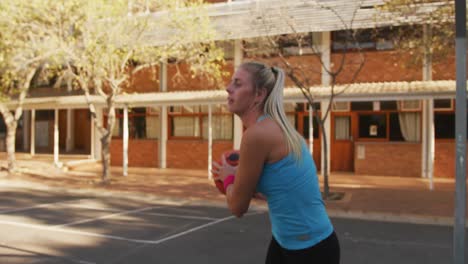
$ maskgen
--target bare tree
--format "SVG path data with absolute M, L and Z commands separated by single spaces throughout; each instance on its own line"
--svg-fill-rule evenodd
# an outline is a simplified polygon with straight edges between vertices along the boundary
M 429 56 L 431 61 L 442 61 L 446 59 L 448 55 L 453 53 L 453 50 L 447 47 L 455 47 L 455 13 L 453 0 L 388 0 L 383 5 L 377 6 L 379 15 L 375 17 L 376 22 L 387 21 L 393 21 L 396 26 L 392 37 L 397 50 L 405 55 L 410 54 L 410 60 L 408 60 L 411 65 L 424 63 Z
M 102 181 L 106 184 L 110 179 L 110 145 L 116 117 L 115 112 L 115 101 L 118 96 L 130 91 L 130 79 L 134 74 L 143 69 L 153 69 L 161 63 L 165 63 L 170 60 L 175 63 L 186 63 L 190 65 L 192 74 L 210 73 L 212 79 L 219 79 L 221 75 L 222 52 L 212 43 L 212 30 L 203 7 L 194 1 L 178 1 L 160 0 L 158 1 L 133 1 L 130 7 L 123 1 L 119 2 L 95 1 L 82 9 L 74 28 L 76 32 L 75 37 L 69 41 L 66 49 L 67 57 L 64 75 L 72 76 L 75 81 L 71 84 L 84 91 L 93 121 L 101 136 L 103 174 Z M 97 117 L 96 106 L 91 99 L 91 95 L 98 95 L 105 103 L 104 113 L 107 118 L 106 124 L 102 125 Z M 155 43 L 152 37 L 155 33 L 166 37 L 164 42 Z M 159 13 L 151 13 L 153 9 L 157 9 Z
M 300 90 L 307 101 L 309 106 L 313 109 L 315 119 L 319 127 L 322 136 L 324 160 L 323 168 L 324 186 L 324 197 L 326 200 L 330 196 L 328 158 L 329 149 L 326 143 L 328 136 L 325 129 L 325 122 L 329 117 L 335 99 L 347 90 L 350 84 L 354 82 L 365 64 L 365 57 L 357 39 L 359 32 L 353 25 L 355 15 L 360 6 L 357 2 L 355 6 L 350 19 L 345 19 L 334 8 L 327 5 L 321 5 L 319 1 L 316 6 L 329 15 L 337 18 L 343 29 L 346 35 L 342 45 L 340 56 L 336 63 L 328 64 L 324 62 L 322 55 L 324 51 L 317 47 L 318 42 L 314 38 L 312 33 L 298 26 L 301 23 L 297 21 L 295 17 L 288 15 L 285 9 L 270 10 L 270 12 L 264 12 L 260 23 L 263 23 L 267 36 L 260 39 L 254 39 L 253 41 L 258 43 L 255 46 L 261 47 L 260 55 L 277 57 L 281 66 L 285 69 L 285 73 Z M 317 75 L 321 75 L 324 70 L 330 79 L 328 94 L 329 94 L 327 99 L 329 103 L 326 109 L 321 109 L 321 115 L 315 107 L 317 100 L 317 90 L 319 85 L 317 83 Z M 286 43 L 295 46 L 298 55 L 309 54 L 315 57 L 319 67 L 310 63 L 303 63 L 299 60 L 295 60 L 291 59 L 290 53 L 286 47 Z M 272 24 L 272 18 L 276 21 L 283 21 L 286 33 L 281 35 L 275 35 L 268 32 Z M 351 72 L 351 76 L 347 81 L 348 85 L 342 85 L 338 86 L 340 76 L 344 71 Z M 353 59 L 349 58 L 350 51 L 349 47 L 353 48 L 352 52 L 357 54 L 357 59 Z M 258 51 L 254 50 L 246 50 L 251 54 L 258 55 Z M 246 47 L 249 47 L 248 40 Z
M 52 3 L 48 0 L 28 1 L 28 2 L 12 0 L 13 1 L 1 1 L 0 6 L 0 96 L 2 100 L 0 104 L 0 111 L 4 119 L 7 128 L 6 145 L 8 160 L 8 168 L 10 172 L 16 170 L 15 146 L 16 130 L 23 111 L 23 102 L 29 90 L 38 76 L 43 73 L 43 69 L 47 68 L 46 64 L 53 64 L 53 57 L 58 54 L 58 47 L 57 36 L 62 33 L 64 29 L 61 24 L 57 23 L 59 17 L 66 18 L 66 16 L 58 6 L 59 2 Z M 9 101 L 15 102 L 14 110 L 9 109 L 5 103 Z

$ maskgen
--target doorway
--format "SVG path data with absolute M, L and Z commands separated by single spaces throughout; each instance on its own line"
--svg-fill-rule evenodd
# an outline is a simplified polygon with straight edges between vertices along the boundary
M 332 112 L 331 137 L 331 170 L 333 171 L 354 172 L 354 140 L 356 137 L 356 118 L 354 113 L 349 112 L 343 113 Z

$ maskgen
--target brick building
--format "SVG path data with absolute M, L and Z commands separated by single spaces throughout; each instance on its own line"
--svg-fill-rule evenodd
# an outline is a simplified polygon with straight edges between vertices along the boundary
M 454 113 L 455 81 L 455 58 L 451 56 L 441 63 L 407 66 L 410 55 L 404 56 L 394 48 L 390 38 L 372 38 L 365 30 L 361 39 L 362 53 L 366 59 L 361 71 L 351 86 L 335 100 L 326 127 L 328 132 L 331 170 L 383 176 L 387 175 L 409 177 L 454 177 L 455 171 Z M 156 70 L 159 78 L 151 78 L 151 70 L 132 77 L 132 89 L 136 94 L 118 96 L 117 120 L 111 144 L 112 165 L 171 168 L 208 169 L 211 159 L 216 159 L 225 151 L 239 146 L 242 134 L 241 122 L 226 110 L 224 87 L 213 87 L 201 79 L 192 79 L 184 67 L 185 79 L 179 82 L 171 82 L 176 71 L 172 64 L 161 64 Z M 317 11 L 317 6 L 301 1 L 273 1 L 213 1 L 209 8 L 215 27 L 219 32 L 219 43 L 226 47 L 226 71 L 231 72 L 244 60 L 254 59 L 242 47 L 247 43 L 255 43 L 255 38 L 270 34 L 292 34 L 291 28 L 278 26 L 267 32 L 249 19 L 266 11 L 266 6 L 294 14 L 307 11 L 295 30 L 312 34 L 321 50 L 321 59 L 329 68 L 339 64 L 342 48 L 339 40 L 347 28 Z M 31 90 L 31 95 L 25 102 L 25 112 L 17 134 L 17 150 L 33 153 L 53 153 L 58 161 L 61 155 L 72 153 L 86 154 L 91 158 L 100 159 L 99 137 L 93 125 L 83 96 L 66 93 L 59 97 L 49 97 L 49 93 L 60 93 L 47 87 Z M 322 138 L 314 122 L 310 120 L 311 112 L 305 99 L 289 79 L 286 84 L 285 102 L 288 115 L 298 130 L 308 141 L 318 168 L 323 167 Z M 305 64 L 321 73 L 313 77 L 318 109 L 326 109 L 330 82 L 317 56 L 310 53 L 302 54 L 292 44 L 288 60 Z M 360 8 L 355 28 L 367 29 L 377 26 L 385 28 L 374 20 L 375 10 L 368 8 Z M 338 87 L 345 87 L 353 77 L 347 67 L 337 80 Z M 334 4 L 336 8 L 345 8 L 356 1 L 337 0 L 333 1 L 317 1 Z M 347 52 L 348 61 L 353 61 L 361 54 L 352 49 Z M 260 59 L 273 65 L 278 58 L 265 56 Z M 251 24 L 233 26 L 240 18 Z M 382 1 L 363 1 L 369 5 Z M 98 118 L 104 121 L 106 117 L 100 112 Z M 128 144 L 128 153 L 123 146 Z

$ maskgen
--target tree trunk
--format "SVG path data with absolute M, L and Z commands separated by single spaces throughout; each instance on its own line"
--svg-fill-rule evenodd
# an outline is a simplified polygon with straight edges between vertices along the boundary
M 101 138 L 102 150 L 102 162 L 103 170 L 102 179 L 103 183 L 107 183 L 110 181 L 111 173 L 110 168 L 111 170 L 111 159 L 110 148 L 112 133 L 115 123 L 115 115 L 114 98 L 113 94 L 108 97 L 107 104 L 108 108 L 107 119 L 107 129 L 102 130 L 104 132 Z
M 0 111 L 3 117 L 7 130 L 7 134 L 5 140 L 7 156 L 7 162 L 8 168 L 7 168 L 9 172 L 13 172 L 16 168 L 15 147 L 16 130 L 17 126 L 17 121 L 14 116 L 10 111 L 4 104 L 0 104 Z
M 102 150 L 101 148 L 102 156 L 101 154 L 103 170 L 102 179 L 103 184 L 104 183 L 108 183 L 110 180 L 111 175 L 111 171 L 110 170 L 111 166 L 110 161 L 111 163 L 110 146 L 110 136 L 105 135 L 101 137 L 101 142 Z
M 7 156 L 8 170 L 9 172 L 13 172 L 16 168 L 15 148 L 17 121 L 13 118 L 12 117 L 12 121 L 8 123 L 6 123 L 7 131 L 6 142 Z
M 324 130 L 323 123 L 321 125 L 323 143 L 324 149 L 323 147 L 324 153 L 324 162 L 323 166 L 324 166 L 323 170 L 324 182 L 324 198 L 327 199 L 328 199 L 329 195 L 329 182 L 328 163 L 328 152 L 327 139 L 327 135 Z
M 16 168 L 15 146 L 16 140 L 16 132 L 18 121 L 21 117 L 23 112 L 23 102 L 26 96 L 30 86 L 31 81 L 37 69 L 32 67 L 28 72 L 24 81 L 22 89 L 20 91 L 17 101 L 17 105 L 14 114 L 7 108 L 5 104 L 0 103 L 0 111 L 4 119 L 7 129 L 7 136 L 5 142 L 6 142 L 8 169 L 9 172 L 13 172 Z

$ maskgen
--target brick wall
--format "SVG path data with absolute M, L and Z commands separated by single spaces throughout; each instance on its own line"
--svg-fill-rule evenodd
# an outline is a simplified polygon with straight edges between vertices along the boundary
M 129 81 L 130 85 L 130 90 L 133 92 L 158 92 L 160 89 L 159 84 L 160 86 L 159 79 L 159 67 L 155 66 L 156 67 L 147 68 L 140 70 L 136 74 L 132 75 Z
M 203 169 L 207 169 L 208 163 L 208 142 L 200 140 L 171 140 L 167 142 L 167 168 Z M 213 142 L 213 152 L 212 154 L 213 160 L 219 160 L 223 152 L 230 150 L 233 148 L 232 142 L 228 141 Z
M 174 168 L 203 169 L 207 168 L 208 160 L 208 142 L 199 140 L 169 140 L 167 143 L 167 168 Z M 135 140 L 129 139 L 129 166 L 144 167 L 159 167 L 158 160 L 158 140 Z M 112 139 L 111 146 L 111 164 L 114 166 L 121 166 L 123 161 L 122 139 Z M 220 160 L 221 155 L 226 151 L 232 150 L 233 146 L 232 142 L 226 141 L 218 141 L 213 143 L 213 150 L 212 154 L 213 160 Z M 320 168 L 320 141 L 314 143 L 314 158 L 318 171 Z
M 383 143 L 357 142 L 355 145 L 355 157 L 354 161 L 355 171 L 356 174 L 388 176 L 417 177 L 421 177 L 421 150 L 422 148 L 420 143 L 395 143 L 387 142 Z M 359 156 L 359 148 L 364 148 L 364 157 L 362 160 Z
M 167 159 L 166 164 L 168 168 L 202 169 L 207 168 L 208 162 L 208 142 L 200 140 L 169 140 L 167 143 Z M 158 156 L 158 140 L 134 140 L 130 139 L 128 152 L 129 166 L 142 167 L 159 167 Z M 116 166 L 121 166 L 123 163 L 123 139 L 112 139 L 111 146 L 111 165 Z M 226 141 L 213 142 L 213 160 L 218 160 L 222 153 L 232 149 L 232 142 Z
M 158 167 L 158 141 L 154 140 L 135 140 L 129 139 L 128 156 L 128 165 L 135 167 Z M 116 166 L 121 166 L 123 163 L 123 139 L 112 139 L 111 144 L 111 165 Z
M 353 82 L 374 82 L 403 81 L 422 80 L 422 65 L 410 65 L 407 61 L 410 55 L 404 57 L 400 52 L 392 51 L 366 51 L 362 53 L 364 60 L 364 64 L 361 70 Z M 234 70 L 233 60 L 227 60 L 223 68 L 228 74 L 223 78 L 223 82 L 218 84 L 210 83 L 206 77 L 192 77 L 189 71 L 188 65 L 184 64 L 168 66 L 168 91 L 201 90 L 219 89 L 225 87 L 229 81 Z M 142 70 L 130 79 L 131 86 L 128 92 L 159 92 L 158 67 L 151 69 Z M 315 85 L 319 85 L 321 81 L 321 66 L 317 56 L 313 55 L 305 55 L 303 56 L 288 56 L 287 59 L 292 65 L 302 68 L 309 79 L 310 84 Z M 346 55 L 345 65 L 342 72 L 338 76 L 337 83 L 348 83 L 353 81 L 353 76 L 360 64 L 360 60 L 361 54 L 349 51 Z M 439 80 L 454 79 L 455 65 L 454 60 L 454 56 L 449 56 L 445 62 L 435 62 L 433 66 L 433 80 Z M 277 58 L 245 58 L 245 61 L 252 60 L 257 60 L 271 65 L 282 66 L 281 61 Z M 332 53 L 331 57 L 332 69 L 339 67 L 342 55 L 338 53 Z M 286 86 L 294 86 L 294 83 L 288 78 L 286 78 Z
M 370 82 L 395 81 L 401 81 L 422 80 L 422 66 L 416 65 L 409 66 L 406 62 L 406 57 L 395 51 L 365 51 L 360 54 L 356 52 L 350 51 L 346 53 L 344 66 L 342 71 L 338 74 L 337 83 L 347 83 L 352 82 L 355 74 L 361 63 L 361 54 L 364 59 L 364 65 L 353 82 Z M 305 74 L 312 85 L 320 85 L 321 81 L 321 65 L 317 56 L 313 55 L 305 55 L 301 56 L 288 56 L 287 59 L 291 64 L 304 70 Z M 343 55 L 339 53 L 331 53 L 331 64 L 332 70 L 336 71 L 340 65 Z M 259 58 L 258 60 L 271 65 L 276 65 L 282 67 L 281 61 L 277 58 Z M 286 80 L 286 87 L 294 85 L 288 77 Z
M 440 177 L 455 178 L 455 144 L 454 140 L 436 140 L 435 144 L 434 171 L 434 177 Z M 467 174 L 468 172 L 468 166 L 467 168 Z
M 381 143 L 357 142 L 355 146 L 355 158 L 354 165 L 356 174 L 387 176 L 421 177 L 421 145 L 410 143 Z M 206 141 L 194 140 L 169 140 L 167 146 L 167 168 L 203 169 L 207 168 L 208 152 L 208 144 Z M 129 140 L 129 166 L 142 167 L 158 167 L 158 141 L 152 140 Z M 455 158 L 454 142 L 449 140 L 444 140 L 435 142 L 434 177 L 444 177 L 453 178 L 455 174 Z M 123 157 L 121 139 L 112 139 L 111 152 L 112 158 L 111 162 L 113 166 L 121 166 Z M 218 160 L 222 153 L 232 149 L 232 143 L 228 141 L 221 141 L 213 143 L 213 159 Z M 314 148 L 314 157 L 318 169 L 320 169 L 320 150 L 318 144 Z M 364 159 L 358 159 L 358 145 L 365 148 Z
M 186 64 L 173 65 L 169 65 L 167 70 L 168 76 L 168 91 L 177 91 L 200 90 L 213 90 L 225 87 L 231 79 L 231 75 L 233 71 L 234 67 L 232 61 L 226 61 L 226 64 L 222 67 L 223 71 L 231 73 L 223 77 L 222 83 L 216 83 L 211 80 L 205 76 L 196 76 L 192 77 L 191 75 L 189 66 Z
M 368 51 L 361 54 L 364 56 L 364 64 L 361 70 L 358 74 L 354 82 L 377 82 L 400 81 L 422 80 L 422 70 L 421 66 L 406 67 L 405 58 L 401 54 L 394 51 Z M 357 70 L 360 64 L 360 54 L 355 52 L 348 52 L 346 55 L 346 60 L 343 71 L 338 76 L 337 83 L 348 83 L 352 81 L 353 76 Z M 334 71 L 335 69 L 340 66 L 341 54 L 332 54 L 331 59 Z
M 394 175 L 414 177 L 421 177 L 421 166 L 422 150 L 420 144 L 400 143 L 362 143 L 356 143 L 355 162 L 355 174 L 383 175 Z M 455 174 L 455 144 L 453 140 L 436 140 L 435 144 L 434 171 L 434 177 L 439 178 L 454 178 Z M 365 147 L 365 159 L 359 159 L 357 146 L 361 146 Z
M 454 54 L 448 56 L 442 61 L 434 62 L 433 65 L 433 71 L 432 69 L 433 76 L 433 80 L 456 80 L 455 55 L 454 57 L 455 51 L 451 51 L 453 52 L 449 52 L 449 54 Z

